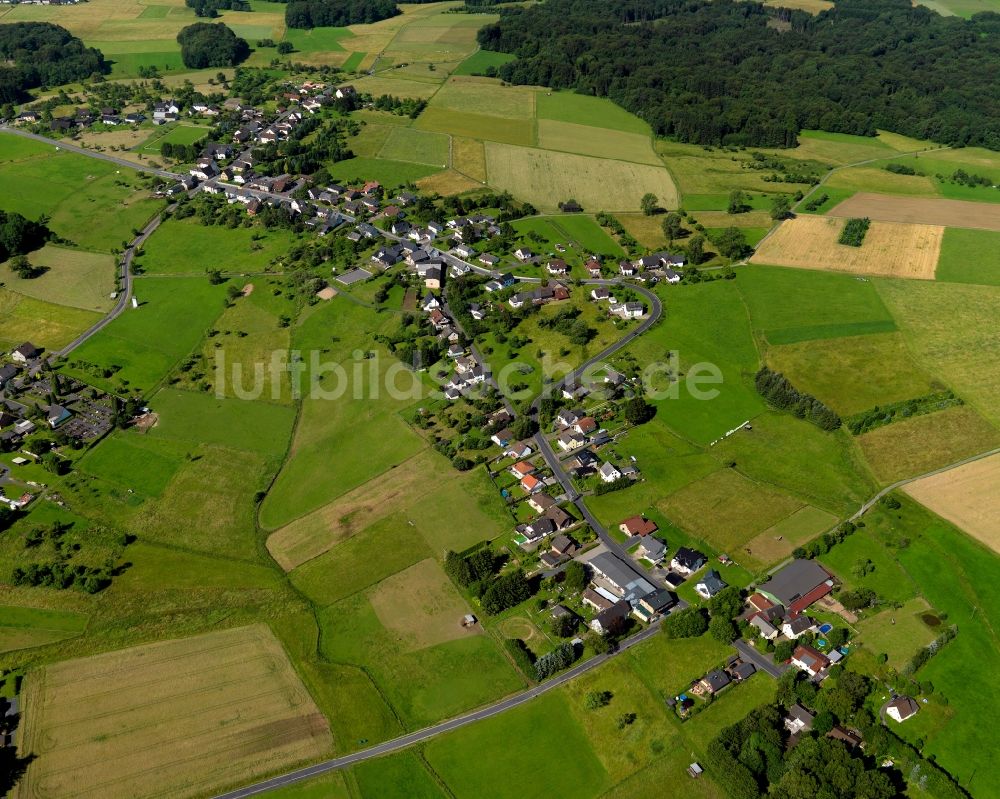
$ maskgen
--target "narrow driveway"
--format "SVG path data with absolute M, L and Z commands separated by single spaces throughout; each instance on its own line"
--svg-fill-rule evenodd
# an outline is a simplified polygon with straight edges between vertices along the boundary
M 733 645 L 744 661 L 751 662 L 758 670 L 766 673 L 775 678 L 779 678 L 789 668 L 789 664 L 775 664 L 773 659 L 761 653 L 742 639 L 738 639 Z

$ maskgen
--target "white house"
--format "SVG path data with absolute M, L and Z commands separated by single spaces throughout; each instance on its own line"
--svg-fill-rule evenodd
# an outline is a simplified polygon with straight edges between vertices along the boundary
M 606 483 L 612 483 L 621 478 L 622 474 L 620 470 L 610 462 L 605 462 L 601 467 L 599 471 L 602 481 Z
M 889 703 L 886 707 L 886 714 L 896 722 L 901 723 L 916 714 L 919 709 L 917 702 L 912 698 L 904 696 L 899 696 Z

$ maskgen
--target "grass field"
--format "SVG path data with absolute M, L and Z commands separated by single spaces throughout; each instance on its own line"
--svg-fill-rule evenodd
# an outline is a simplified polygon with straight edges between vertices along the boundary
M 908 477 L 913 477 L 1000 446 L 1000 433 L 970 406 L 960 406 L 888 425 L 859 436 L 858 441 L 874 472 L 884 484 Z
M 815 396 L 841 415 L 848 416 L 881 405 L 902 401 L 931 393 L 935 388 L 934 381 L 914 360 L 902 335 L 897 332 L 807 341 L 769 347 L 766 359 L 770 367 L 782 373 L 798 388 Z
M 604 128 L 539 118 L 537 146 L 545 149 L 598 157 L 608 157 L 613 154 L 619 160 L 652 165 L 659 167 L 662 163 L 654 151 L 648 134 L 630 133 Z
M 935 630 L 924 622 L 921 615 L 930 611 L 928 603 L 922 597 L 911 600 L 898 609 L 888 609 L 858 622 L 859 635 L 854 640 L 863 644 L 877 654 L 884 653 L 888 655 L 888 665 L 901 671 L 911 657 L 922 647 L 927 646 L 937 636 Z
M 159 154 L 163 144 L 191 145 L 208 137 L 211 129 L 204 127 L 180 123 L 175 125 L 166 126 L 155 131 L 136 150 L 148 154 L 152 153 Z
M 211 286 L 204 277 L 193 278 L 144 278 L 136 281 L 134 291 L 140 307 L 128 309 L 100 333 L 74 351 L 69 362 L 80 361 L 121 368 L 110 381 L 95 381 L 112 387 L 131 386 L 147 390 L 160 382 L 182 357 L 190 353 L 223 308 L 224 286 Z M 186 321 L 182 327 L 175 323 L 180 317 Z M 80 375 L 86 379 L 95 380 L 91 375 Z
M 999 286 L 1000 282 L 1000 232 L 973 230 L 958 228 L 946 228 L 935 278 L 941 281 Z
M 550 693 L 529 704 L 499 716 L 461 729 L 432 741 L 426 748 L 426 757 L 458 799 L 474 799 L 482 795 L 482 785 L 491 785 L 491 795 L 499 799 L 546 795 L 584 797 L 597 797 L 613 783 L 597 756 L 591 743 L 571 716 L 567 700 L 559 693 Z M 563 755 L 572 752 L 572 768 L 566 768 Z M 481 757 L 487 751 L 491 756 Z
M 21 159 L 0 163 L 0 196 L 4 197 L 5 210 L 19 212 L 33 219 L 46 215 L 50 217 L 49 227 L 64 239 L 81 248 L 106 252 L 132 236 L 132 230 L 143 226 L 162 205 L 148 198 L 148 192 L 136 190 L 137 176 L 128 170 L 117 170 L 114 165 L 76 154 L 55 151 L 51 146 L 35 143 L 34 156 L 27 157 L 28 150 L 22 143 L 12 144 L 13 136 L 0 135 L 0 153 L 13 146 L 14 156 Z
M 758 266 L 741 272 L 737 283 L 748 308 L 754 327 L 772 344 L 789 344 L 810 340 L 896 331 L 896 323 L 872 282 L 859 280 L 849 275 Z M 908 281 L 899 281 L 904 285 L 923 285 Z M 781 301 L 788 297 L 795 297 L 795 303 Z
M 978 229 L 1000 231 L 1000 204 L 993 204 L 954 199 L 904 198 L 881 194 L 859 192 L 831 209 L 829 213 L 836 217 L 868 217 L 874 220 L 901 223 Z
M 109 295 L 115 290 L 115 259 L 111 255 L 66 248 L 50 244 L 28 255 L 33 266 L 46 270 L 40 276 L 23 280 L 0 265 L 6 288 L 23 295 L 39 300 L 89 311 L 106 312 L 114 304 Z
M 189 274 L 204 275 L 208 269 L 217 269 L 225 273 L 252 273 L 270 270 L 279 271 L 281 258 L 298 238 L 293 232 L 279 229 L 269 230 L 204 226 L 193 218 L 183 220 L 167 219 L 145 243 L 143 255 L 136 260 L 144 273 L 149 275 L 170 274 Z
M 257 775 L 325 754 L 331 743 L 328 727 L 268 627 L 259 625 L 128 649 L 47 667 L 29 679 L 24 699 L 26 750 L 41 755 L 29 768 L 19 790 L 22 797 L 59 795 L 94 796 L 193 796 L 252 780 Z
M 489 67 L 498 68 L 504 64 L 509 62 L 515 58 L 512 54 L 482 50 L 478 51 L 463 61 L 451 74 L 457 76 L 481 74 Z
M 883 281 L 878 284 L 879 294 L 883 297 L 899 324 L 916 359 L 932 373 L 939 376 L 964 399 L 975 407 L 994 424 L 1000 423 L 1000 334 L 993 323 L 1000 311 L 1000 289 L 995 287 L 909 281 Z
M 996 489 L 1000 475 L 1000 455 L 994 455 L 936 475 L 924 478 L 908 485 L 904 490 L 912 497 L 928 508 L 949 521 L 994 551 L 1000 554 L 1000 501 Z
M 806 506 L 773 525 L 749 541 L 747 547 L 755 559 L 766 564 L 777 563 L 790 556 L 796 547 L 829 530 L 837 523 L 838 517 L 825 511 L 810 506 Z
M 374 180 L 383 184 L 387 189 L 415 182 L 438 172 L 441 167 L 433 167 L 422 164 L 365 157 L 357 157 L 332 164 L 334 178 L 347 182 L 366 180 Z
M 67 344 L 100 319 L 101 314 L 42 301 L 0 288 L 0 317 L 4 320 L 0 328 L 0 348 L 9 349 L 29 340 L 36 345 L 51 350 L 56 350 Z
M 388 799 L 444 799 L 448 795 L 425 765 L 423 759 L 418 753 L 408 751 L 360 764 L 353 769 L 353 776 L 361 797 L 384 797 Z M 328 799 L 325 793 L 321 799 Z
M 431 105 L 416 119 L 415 128 L 470 138 L 513 145 L 532 146 L 536 140 L 533 120 L 520 117 L 505 117 L 484 113 L 474 113 Z
M 0 652 L 4 652 L 43 645 L 82 634 L 86 629 L 89 618 L 87 614 L 76 612 L 14 606 L 0 605 Z
M 392 127 L 387 139 L 378 154 L 379 158 L 392 160 L 407 161 L 442 168 L 449 166 L 449 141 L 447 136 L 405 127 Z
M 841 219 L 804 215 L 783 223 L 759 246 L 751 259 L 752 263 L 848 272 L 862 276 L 880 275 L 931 280 L 934 276 L 940 252 L 944 228 L 936 225 L 872 222 L 860 248 L 837 243 L 845 222 Z
M 537 115 L 540 120 L 549 120 L 585 126 L 606 128 L 614 131 L 649 136 L 650 129 L 647 123 L 609 100 L 565 91 L 538 92 L 536 97 Z

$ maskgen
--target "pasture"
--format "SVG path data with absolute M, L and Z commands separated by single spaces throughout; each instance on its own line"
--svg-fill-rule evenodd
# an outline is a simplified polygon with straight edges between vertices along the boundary
M 4 605 L 0 605 L 0 653 L 43 645 L 81 635 L 86 629 L 89 619 L 88 614 L 71 611 Z
M 443 168 L 449 166 L 449 140 L 447 136 L 405 127 L 392 127 L 385 142 L 378 154 L 379 158 L 410 162 Z
M 757 249 L 750 262 L 808 269 L 842 271 L 865 276 L 878 275 L 933 280 L 939 256 L 944 228 L 936 225 L 872 222 L 861 247 L 844 246 L 837 241 L 844 224 L 842 219 L 804 215 L 784 222 Z
M 481 74 L 489 67 L 497 68 L 515 59 L 514 55 L 507 53 L 489 51 L 480 49 L 466 59 L 451 73 L 455 76 L 464 76 Z
M 782 373 L 798 388 L 817 397 L 843 417 L 881 405 L 898 402 L 928 394 L 934 391 L 935 382 L 913 358 L 902 334 L 895 332 L 807 341 L 769 347 L 766 359 L 770 367 Z
M 921 616 L 932 611 L 924 598 L 914 598 L 898 609 L 890 608 L 860 621 L 857 625 L 859 634 L 853 641 L 864 645 L 875 654 L 884 653 L 888 656 L 888 666 L 901 671 L 913 655 L 921 648 L 931 643 L 937 635 L 936 631 L 923 621 Z
M 539 120 L 549 120 L 583 126 L 603 128 L 619 132 L 641 135 L 648 138 L 651 132 L 649 125 L 638 117 L 625 110 L 610 100 L 566 91 L 545 91 L 536 93 L 537 116 Z
M 4 288 L 0 288 L 0 316 L 3 320 L 0 330 L 0 349 L 12 349 L 27 340 L 48 350 L 58 350 L 99 320 L 101 315 L 97 313 L 55 304 L 24 296 Z
M 378 797 L 382 799 L 444 799 L 448 796 L 437 778 L 431 774 L 426 764 L 418 753 L 413 751 L 404 751 L 390 756 L 376 759 L 361 763 L 353 768 L 352 775 L 361 797 Z M 316 799 L 329 799 L 326 793 Z
M 970 406 L 958 406 L 934 413 L 915 417 L 879 428 L 859 436 L 857 440 L 873 471 L 883 485 L 901 479 L 916 476 L 1000 446 L 1000 433 Z
M 474 113 L 436 106 L 432 104 L 417 119 L 414 124 L 415 128 L 511 145 L 533 146 L 536 140 L 535 127 L 532 120 L 519 117 L 504 117 L 482 113 Z
M 97 364 L 103 367 L 121 367 L 110 380 L 96 378 L 84 372 L 80 373 L 81 378 L 109 388 L 134 387 L 147 390 L 158 384 L 183 357 L 191 352 L 223 308 L 224 286 L 211 286 L 204 277 L 180 278 L 145 278 L 136 280 L 134 294 L 140 304 L 138 308 L 129 308 L 96 336 L 90 339 L 73 352 L 68 362 L 67 371 L 74 372 L 73 362 Z M 185 319 L 185 325 L 177 326 L 176 319 Z
M 25 750 L 40 755 L 29 767 L 19 788 L 21 797 L 61 795 L 151 797 L 166 794 L 179 797 L 200 795 L 251 780 L 264 773 L 324 755 L 332 745 L 328 725 L 300 681 L 277 640 L 265 625 L 255 625 L 177 640 L 165 641 L 52 665 L 32 674 L 24 694 Z
M 191 145 L 208 138 L 209 128 L 183 123 L 161 126 L 152 132 L 146 140 L 134 149 L 146 154 L 159 154 L 163 144 Z
M 111 308 L 114 302 L 109 296 L 116 288 L 116 267 L 115 258 L 109 254 L 90 252 L 48 244 L 41 249 L 29 254 L 28 259 L 36 269 L 44 270 L 38 277 L 23 279 L 1 267 L 5 287 L 15 292 L 38 300 L 81 309 L 86 311 L 105 312 Z
M 653 192 L 667 208 L 677 206 L 677 195 L 673 182 L 665 169 L 648 165 L 530 148 L 519 148 L 491 141 L 486 144 L 487 169 L 491 185 L 508 190 L 544 210 L 555 210 L 558 202 L 574 198 L 588 211 L 638 210 L 640 197 L 647 192 Z
M 838 517 L 830 513 L 811 506 L 805 506 L 762 532 L 748 542 L 747 546 L 755 559 L 765 564 L 778 563 L 791 555 L 795 548 L 807 542 L 834 527 L 838 521 Z
M 1000 204 L 981 203 L 964 200 L 942 199 L 908 198 L 865 192 L 859 192 L 835 206 L 828 214 L 837 217 L 867 217 L 879 221 L 923 225 L 953 227 L 1000 231 Z
M 507 695 L 522 687 L 522 682 L 491 637 L 464 630 L 462 637 L 422 648 L 414 648 L 414 631 L 402 636 L 383 625 L 373 603 L 378 586 L 353 595 L 320 611 L 318 615 L 321 627 L 320 654 L 331 662 L 353 664 L 364 668 L 404 725 L 412 729 L 449 717 Z M 419 624 L 437 625 L 432 616 L 421 615 Z M 459 625 L 460 617 L 453 621 Z
M 917 361 L 940 378 L 995 425 L 1000 423 L 1000 334 L 995 323 L 1000 313 L 1000 288 L 937 282 L 933 284 L 911 281 L 885 281 L 878 284 L 879 292 L 897 320 Z
M 149 199 L 146 191 L 138 190 L 139 178 L 129 170 L 120 171 L 112 164 L 41 145 L 44 155 L 0 163 L 0 196 L 4 196 L 4 208 L 8 211 L 17 211 L 32 219 L 45 215 L 50 217 L 49 228 L 73 245 L 89 250 L 106 252 L 133 237 L 132 231 L 144 226 L 161 206 L 160 202 Z M 0 152 L 13 145 L 15 155 L 24 155 L 22 144 L 11 145 L 12 136 L 0 134 Z
M 338 180 L 349 182 L 365 180 L 376 180 L 388 189 L 416 182 L 439 171 L 441 167 L 434 167 L 422 164 L 365 157 L 358 157 L 331 164 L 333 176 Z
M 873 282 L 860 280 L 850 275 L 807 270 L 754 266 L 741 272 L 737 284 L 748 309 L 754 329 L 773 345 L 794 343 L 808 340 L 873 334 L 896 330 L 896 324 Z M 897 281 L 902 285 L 930 285 L 911 281 Z M 786 297 L 795 297 L 795 303 L 783 301 Z
M 950 282 L 1000 286 L 1000 232 L 964 229 L 960 228 L 946 228 L 936 274 L 936 280 Z
M 654 151 L 648 134 L 629 133 L 606 128 L 545 119 L 539 119 L 537 125 L 537 146 L 544 149 L 597 157 L 606 158 L 612 155 L 618 160 L 644 164 L 649 164 L 659 167 L 663 165 Z
M 903 490 L 923 505 L 947 520 L 994 551 L 1000 554 L 1000 497 L 996 489 L 1000 481 L 1000 455 L 994 455 L 932 476 L 926 477 L 908 485 Z

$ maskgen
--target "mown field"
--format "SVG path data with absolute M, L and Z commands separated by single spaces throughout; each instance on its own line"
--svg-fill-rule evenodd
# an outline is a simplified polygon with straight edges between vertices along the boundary
M 273 634 L 263 624 L 129 649 L 47 667 L 30 678 L 24 698 L 26 750 L 41 756 L 29 767 L 19 789 L 20 796 L 161 796 L 165 790 L 175 796 L 190 796 L 250 780 L 261 773 L 317 757 L 329 750 L 331 741 L 327 723 L 309 696 Z

